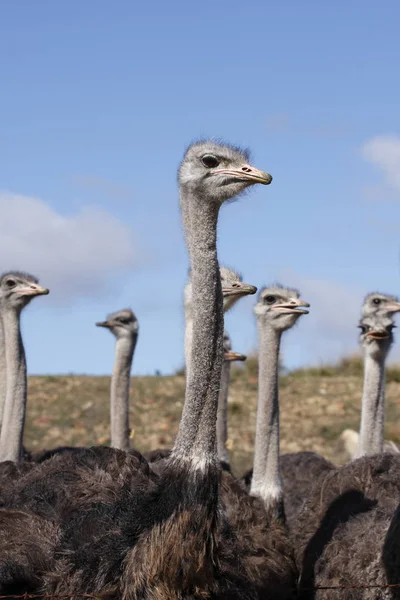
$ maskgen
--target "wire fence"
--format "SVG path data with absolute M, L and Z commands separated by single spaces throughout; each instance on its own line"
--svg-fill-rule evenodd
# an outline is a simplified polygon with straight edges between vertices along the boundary
M 64 598 L 77 598 L 96 599 L 100 598 L 100 595 L 88 594 L 87 593 L 83 594 L 76 594 L 78 593 L 70 594 L 33 594 L 25 593 L 21 595 L 0 595 L 0 600 L 13 599 L 17 600 L 44 599 L 51 599 L 55 598 L 59 599 Z
M 77 593 L 69 594 L 33 594 L 25 593 L 21 595 L 10 594 L 12 595 L 0 595 L 0 600 L 28 600 L 41 599 L 45 600 L 71 598 L 83 598 L 95 600 L 100 600 L 102 594 L 91 594 L 85 593 L 81 594 Z M 400 583 L 393 583 L 389 584 L 376 584 L 354 585 L 317 586 L 311 587 L 304 587 L 299 590 L 300 593 L 308 592 L 323 591 L 360 590 L 381 589 L 400 588 Z

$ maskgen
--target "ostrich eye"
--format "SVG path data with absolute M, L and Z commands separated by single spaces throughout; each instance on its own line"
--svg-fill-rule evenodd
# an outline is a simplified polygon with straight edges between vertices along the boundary
M 276 301 L 276 297 L 272 295 L 268 295 L 264 298 L 264 302 L 268 304 L 272 304 Z
M 379 305 L 381 303 L 381 299 L 377 298 L 375 298 L 374 297 L 373 302 L 375 305 Z
M 129 323 L 129 319 L 125 317 L 118 317 L 116 320 L 120 322 L 122 324 L 127 324 Z
M 359 328 L 360 329 L 362 334 L 368 333 L 367 332 L 368 328 L 366 326 L 360 325 Z
M 396 326 L 394 325 L 390 325 L 388 327 L 387 325 L 387 330 L 390 334 Z
M 15 280 L 11 279 L 8 279 L 6 282 L 7 287 L 10 288 L 15 287 L 16 285 L 16 284 Z
M 204 155 L 201 160 L 202 160 L 203 165 L 207 168 L 214 168 L 218 166 L 219 164 L 219 160 L 213 155 Z

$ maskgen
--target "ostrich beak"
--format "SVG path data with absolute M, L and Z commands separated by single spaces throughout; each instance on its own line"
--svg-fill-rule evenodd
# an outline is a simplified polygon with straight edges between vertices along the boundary
M 400 302 L 390 302 L 385 308 L 386 311 L 391 313 L 400 312 Z
M 230 350 L 231 351 L 228 351 L 224 352 L 224 358 L 223 356 L 224 361 L 245 361 L 247 358 L 247 356 Z
M 278 309 L 286 313 L 295 314 L 307 314 L 310 312 L 299 307 L 310 307 L 310 304 L 302 300 L 295 298 L 289 302 L 275 305 L 271 308 Z
M 47 295 L 49 294 L 50 290 L 41 286 L 38 284 L 33 284 L 32 282 L 32 284 L 17 291 L 18 294 L 26 296 L 30 296 Z
M 101 322 L 96 322 L 95 325 L 99 327 L 109 328 L 110 326 L 109 322 L 108 321 L 105 321 Z
M 378 330 L 374 331 L 371 331 L 366 334 L 367 337 L 374 339 L 381 340 L 389 338 L 389 334 L 387 331 L 383 330 Z
M 219 174 L 228 175 L 235 179 L 239 181 L 245 181 L 253 184 L 258 183 L 266 185 L 270 184 L 272 180 L 272 176 L 270 174 L 260 170 L 248 164 L 245 164 L 237 169 L 218 169 L 213 172 L 217 175 Z
M 234 285 L 222 288 L 222 292 L 224 297 L 236 296 L 240 297 L 254 294 L 258 291 L 256 287 L 242 282 L 238 282 L 234 284 Z

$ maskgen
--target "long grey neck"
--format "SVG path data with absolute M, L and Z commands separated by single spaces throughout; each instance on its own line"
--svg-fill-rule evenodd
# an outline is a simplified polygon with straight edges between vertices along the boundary
M 364 378 L 361 411 L 361 418 L 359 442 L 357 452 L 354 458 L 381 453 L 383 452 L 384 434 L 385 389 L 385 356 L 383 355 L 379 358 L 371 356 L 366 349 L 364 361 Z
M 259 367 L 258 400 L 256 430 L 255 449 L 251 494 L 259 496 L 267 508 L 273 508 L 277 507 L 280 513 L 283 497 L 282 482 L 279 469 L 279 453 L 280 449 L 279 430 L 279 406 L 278 387 L 279 365 L 279 354 L 281 333 L 275 330 L 260 318 L 258 320 L 259 342 Z
M 181 200 L 184 224 L 191 265 L 193 328 L 190 372 L 186 382 L 185 402 L 178 433 L 172 453 L 172 460 L 189 463 L 192 470 L 205 470 L 210 463 L 217 464 L 216 436 L 216 422 L 223 353 L 223 304 L 216 245 L 216 233 L 219 208 L 217 204 L 207 202 L 191 193 L 181 194 Z
M 6 360 L 5 341 L 3 327 L 3 322 L 1 304 L 0 305 L 0 430 L 3 417 L 5 399 L 6 391 Z
M 111 382 L 110 407 L 111 429 L 111 446 L 128 452 L 130 446 L 129 413 L 129 398 L 131 371 L 133 355 L 137 339 L 136 334 L 132 337 L 122 337 L 117 339 L 115 359 Z
M 17 463 L 21 460 L 27 396 L 27 374 L 25 354 L 20 328 L 20 315 L 17 311 L 6 308 L 3 312 L 3 323 L 6 355 L 7 382 L 2 425 L 0 440 L 0 461 L 10 460 Z
M 222 368 L 218 402 L 217 419 L 217 428 L 216 432 L 217 440 L 217 450 L 219 460 L 224 462 L 229 466 L 230 460 L 229 453 L 226 445 L 228 437 L 228 398 L 230 381 L 231 361 L 223 361 Z M 185 354 L 186 376 L 186 381 L 188 381 L 190 374 L 190 369 L 192 360 L 191 355 L 193 331 L 193 321 L 191 309 L 187 309 L 185 319 Z
M 223 361 L 220 387 L 218 403 L 217 422 L 217 448 L 219 460 L 224 462 L 229 465 L 230 461 L 229 453 L 226 445 L 228 437 L 228 398 L 230 381 L 231 361 Z
M 193 336 L 193 324 L 192 309 L 185 309 L 185 337 L 184 341 L 185 353 L 185 369 L 186 381 L 188 381 L 190 372 L 191 362 L 191 356 Z

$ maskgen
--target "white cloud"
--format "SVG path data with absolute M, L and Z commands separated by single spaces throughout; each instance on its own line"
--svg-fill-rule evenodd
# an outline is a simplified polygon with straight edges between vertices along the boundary
M 51 297 L 70 301 L 73 297 L 94 296 L 107 289 L 111 276 L 131 268 L 137 264 L 137 255 L 132 232 L 129 227 L 108 213 L 95 206 L 87 206 L 70 215 L 63 215 L 55 211 L 51 206 L 40 199 L 17 195 L 6 192 L 0 192 L 0 268 L 2 272 L 13 269 L 31 272 L 39 277 L 41 282 L 51 289 Z
M 400 137 L 393 135 L 389 136 L 377 136 L 365 142 L 361 149 L 362 156 L 368 161 L 383 171 L 385 182 L 400 191 Z

